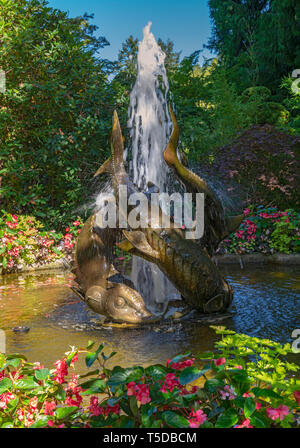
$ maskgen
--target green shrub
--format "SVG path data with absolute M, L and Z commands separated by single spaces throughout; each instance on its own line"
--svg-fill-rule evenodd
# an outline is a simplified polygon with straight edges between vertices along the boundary
M 23 355 L 0 355 L 0 428 L 21 427 L 39 428 L 44 427 L 104 427 L 125 427 L 160 428 L 169 427 L 234 428 L 255 427 L 261 428 L 276 427 L 295 427 L 299 422 L 300 383 L 294 377 L 288 378 L 288 372 L 297 372 L 298 366 L 282 359 L 286 355 L 293 352 L 289 344 L 282 345 L 272 341 L 237 334 L 222 327 L 213 327 L 223 338 L 216 345 L 220 353 L 207 352 L 200 354 L 195 358 L 190 358 L 190 353 L 170 359 L 166 365 L 159 364 L 126 368 L 118 366 L 109 369 L 105 363 L 116 354 L 105 355 L 102 344 L 95 350 L 91 341 L 86 348 L 73 349 L 55 363 L 55 368 L 51 370 L 37 363 L 28 362 Z M 86 374 L 68 376 L 69 369 L 78 360 L 78 355 L 85 355 L 86 366 L 90 369 Z M 94 363 L 98 366 L 91 370 Z

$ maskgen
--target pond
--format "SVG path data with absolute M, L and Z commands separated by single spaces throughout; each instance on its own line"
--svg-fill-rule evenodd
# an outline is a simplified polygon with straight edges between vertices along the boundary
M 41 272 L 8 275 L 0 277 L 0 327 L 6 331 L 6 353 L 24 353 L 30 361 L 39 361 L 51 369 L 54 362 L 61 357 L 70 346 L 85 347 L 90 339 L 97 343 L 104 342 L 108 353 L 113 350 L 118 353 L 110 362 L 114 365 L 128 366 L 135 364 L 147 365 L 151 363 L 163 362 L 175 355 L 189 351 L 195 353 L 213 348 L 214 343 L 218 338 L 209 325 L 224 325 L 238 332 L 260 337 L 269 338 L 283 343 L 292 341 L 291 335 L 293 330 L 300 327 L 299 314 L 300 268 L 260 266 L 242 269 L 240 267 L 228 266 L 220 268 L 234 288 L 235 293 L 232 305 L 227 314 L 217 317 L 211 316 L 204 318 L 199 314 L 195 313 L 178 321 L 165 321 L 151 326 L 134 328 L 119 328 L 103 326 L 99 316 L 88 309 L 69 289 L 72 279 L 72 274 L 60 271 Z M 12 328 L 23 324 L 31 329 L 28 333 L 15 333 Z M 293 362 L 297 362 L 297 355 L 292 355 Z M 85 367 L 80 362 L 79 371 Z

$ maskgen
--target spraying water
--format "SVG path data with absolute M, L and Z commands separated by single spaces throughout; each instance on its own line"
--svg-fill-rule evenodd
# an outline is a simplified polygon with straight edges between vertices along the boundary
M 165 54 L 158 45 L 150 30 L 151 22 L 143 29 L 143 40 L 139 44 L 137 67 L 137 78 L 130 97 L 129 117 L 128 126 L 130 130 L 131 144 L 127 155 L 131 155 L 131 173 L 133 177 L 133 181 L 141 190 L 146 190 L 149 182 L 155 184 L 161 192 L 167 191 L 168 180 L 171 176 L 168 167 L 163 158 L 163 152 L 168 142 L 172 127 L 172 123 L 168 112 L 167 97 L 169 86 L 164 62 Z M 179 294 L 174 287 L 158 268 L 158 267 L 137 257 L 133 257 L 133 261 L 131 278 L 137 289 L 142 295 L 151 311 L 161 311 L 170 299 L 180 298 Z
M 130 96 L 130 102 L 128 126 L 130 130 L 133 180 L 136 185 L 144 190 L 147 186 L 147 182 L 152 182 L 162 191 L 166 191 L 168 168 L 163 158 L 163 151 L 167 144 L 171 131 L 172 125 L 167 106 L 167 97 L 169 86 L 165 67 L 164 65 L 165 55 L 155 40 L 154 35 L 150 32 L 151 22 L 143 30 L 143 40 L 139 43 L 139 47 L 137 65 L 137 79 Z

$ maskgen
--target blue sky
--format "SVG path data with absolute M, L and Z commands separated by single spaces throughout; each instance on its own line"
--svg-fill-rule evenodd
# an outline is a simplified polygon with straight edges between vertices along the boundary
M 94 19 L 93 23 L 99 27 L 98 33 L 105 36 L 110 43 L 110 47 L 105 47 L 101 53 L 102 57 L 113 60 L 117 58 L 118 52 L 123 41 L 131 34 L 141 40 L 143 27 L 151 20 L 153 24 L 151 29 L 156 38 L 160 37 L 164 40 L 170 39 L 174 41 L 176 51 L 182 51 L 182 56 L 190 55 L 194 51 L 201 49 L 204 43 L 206 43 L 210 34 L 210 22 L 208 5 L 206 0 L 190 0 L 184 1 L 180 0 L 88 0 L 84 1 L 74 0 L 50 0 L 48 5 L 68 12 L 71 17 L 83 14 L 85 12 L 94 13 Z M 211 54 L 205 49 L 203 53 L 207 58 Z

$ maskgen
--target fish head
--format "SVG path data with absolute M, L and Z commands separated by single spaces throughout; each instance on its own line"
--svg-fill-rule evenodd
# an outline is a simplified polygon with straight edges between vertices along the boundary
M 141 295 L 135 290 L 124 284 L 116 283 L 117 284 L 111 283 L 107 289 L 97 285 L 90 287 L 85 294 L 85 303 L 96 313 L 104 315 L 109 319 L 116 322 L 122 322 L 139 324 L 149 322 L 153 316 L 147 309 Z

